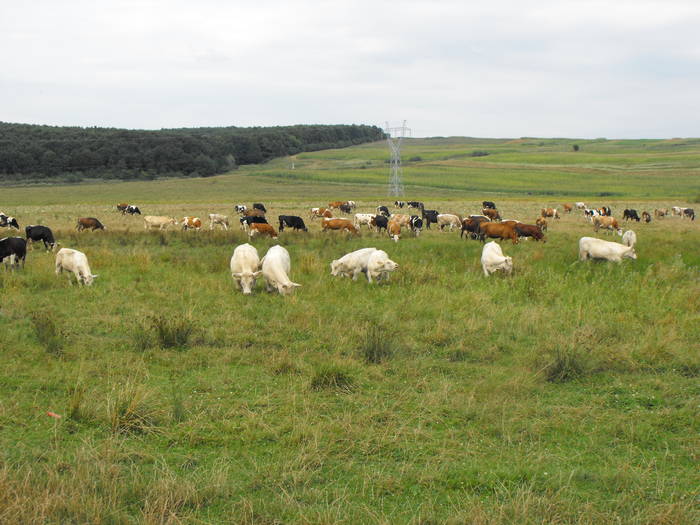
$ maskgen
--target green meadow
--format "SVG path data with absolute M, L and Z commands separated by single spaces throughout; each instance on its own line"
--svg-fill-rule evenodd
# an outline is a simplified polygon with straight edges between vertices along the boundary
M 514 274 L 484 277 L 480 265 L 481 243 L 433 228 L 417 237 L 405 231 L 398 243 L 365 229 L 359 237 L 320 232 L 318 221 L 308 220 L 308 209 L 334 200 L 355 199 L 360 213 L 394 201 L 386 195 L 387 145 L 378 143 L 305 154 L 209 178 L 55 186 L 15 186 L 1 189 L 0 210 L 17 217 L 21 225 L 42 223 L 51 227 L 62 246 L 84 251 L 97 278 L 92 287 L 80 287 L 54 274 L 54 256 L 35 245 L 23 270 L 0 271 L 0 356 L 0 523 L 5 523 L 488 524 L 682 524 L 700 522 L 700 222 L 676 217 L 623 225 L 637 232 L 636 262 L 577 262 L 578 239 L 584 235 L 619 241 L 619 237 L 596 233 L 579 211 L 548 222 L 547 242 L 500 243 L 505 254 L 514 257 Z M 534 224 L 540 208 L 581 200 L 592 206 L 611 206 L 619 220 L 627 206 L 640 211 L 677 205 L 700 207 L 700 140 L 634 141 L 539 139 L 498 140 L 451 138 L 406 140 L 403 151 L 406 195 L 442 212 L 478 213 L 481 200 L 495 200 L 503 216 Z M 291 280 L 303 285 L 288 298 L 266 293 L 261 279 L 253 296 L 243 296 L 235 287 L 227 267 L 234 247 L 249 240 L 238 227 L 233 204 L 265 202 L 272 224 L 279 214 L 301 215 L 310 232 L 282 232 L 278 240 L 253 239 L 260 256 L 278 241 L 291 253 Z M 329 263 L 349 251 L 370 246 L 384 250 L 401 266 L 381 285 L 330 276 Z M 144 231 L 142 219 L 116 213 L 117 202 L 133 202 L 147 215 L 230 215 L 232 229 L 192 231 Z M 75 219 L 97 216 L 108 230 L 76 233 Z

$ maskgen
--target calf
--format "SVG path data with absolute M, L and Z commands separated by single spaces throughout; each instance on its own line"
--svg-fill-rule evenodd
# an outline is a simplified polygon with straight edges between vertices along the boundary
M 482 208 L 485 209 L 496 209 L 496 206 L 494 202 L 490 201 L 483 201 L 482 204 Z
M 229 227 L 229 221 L 228 216 L 219 214 L 209 214 L 210 226 L 210 230 L 213 230 L 215 225 L 219 225 L 223 227 L 227 231 Z
M 26 256 L 26 240 L 19 237 L 7 237 L 0 240 L 0 262 L 7 258 L 9 260 L 4 262 L 6 266 L 8 262 L 11 268 L 18 266 L 24 267 Z
M 73 249 L 65 248 L 61 248 L 56 255 L 55 264 L 55 271 L 57 276 L 64 271 L 71 272 L 74 274 L 79 285 L 84 284 L 89 286 L 98 275 L 92 275 L 86 255 L 82 252 Z
M 121 213 L 125 214 L 127 213 L 131 215 L 132 215 L 136 214 L 141 215 L 141 211 L 140 210 L 137 206 L 129 205 L 128 205 L 126 209 Z
M 503 224 L 491 222 L 482 222 L 479 227 L 479 233 L 480 239 L 484 242 L 487 237 L 490 238 L 511 239 L 514 245 L 518 243 L 518 237 L 513 224 Z
M 117 211 L 122 212 L 120 213 L 124 214 L 129 205 L 128 203 L 120 203 L 116 205 L 116 207 Z
M 535 225 L 530 225 L 521 223 L 517 223 L 514 227 L 518 237 L 523 238 L 531 237 L 536 241 L 546 242 L 542 231 L 539 226 Z
M 584 210 L 586 207 L 585 203 L 583 202 L 576 202 L 575 205 L 576 208 L 580 210 Z
M 640 217 L 638 215 L 636 210 L 634 209 L 625 209 L 623 212 L 623 219 L 626 221 L 631 220 L 635 220 L 638 222 L 640 221 Z
M 283 247 L 279 245 L 275 245 L 268 250 L 262 261 L 262 274 L 266 284 L 266 291 L 271 292 L 276 291 L 282 295 L 288 295 L 297 287 L 302 286 L 291 281 L 289 277 L 291 266 L 290 257 L 288 251 Z
M 328 207 L 329 209 L 333 209 L 340 208 L 341 204 L 342 205 L 346 203 L 343 201 L 332 201 L 334 202 L 329 202 Z
M 538 217 L 535 224 L 541 229 L 542 232 L 547 231 L 548 227 L 548 225 L 547 220 L 543 217 Z
M 348 214 L 352 212 L 353 208 L 349 204 L 345 203 L 344 203 L 340 205 L 339 208 L 342 213 L 346 213 Z
M 251 240 L 258 235 L 265 236 L 265 235 L 269 236 L 273 239 L 277 239 L 278 235 L 272 226 L 266 223 L 252 223 L 249 227 L 248 235 Z
M 504 256 L 501 247 L 494 241 L 485 244 L 482 251 L 481 262 L 484 273 L 487 277 L 496 271 L 501 270 L 508 275 L 511 274 L 513 268 L 512 259 L 513 258 Z
M 311 208 L 310 213 L 310 217 L 312 220 L 316 218 L 323 217 L 328 217 L 328 218 L 332 217 L 332 215 L 330 211 L 325 208 L 321 207 L 316 207 L 318 208 Z
M 390 273 L 396 270 L 399 265 L 393 261 L 389 259 L 387 253 L 381 250 L 376 250 L 370 254 L 367 264 L 367 276 L 368 282 L 372 283 L 373 279 L 377 282 L 388 279 Z
M 424 206 L 423 202 L 417 201 L 407 201 L 407 204 L 408 208 L 422 209 L 425 207 Z
M 655 209 L 654 212 L 654 217 L 658 219 L 664 217 L 669 214 L 668 213 L 668 209 L 666 208 L 663 208 L 659 209 Z
M 25 227 L 25 231 L 27 242 L 31 245 L 32 242 L 42 241 L 47 251 L 52 251 L 56 249 L 58 245 L 55 241 L 53 234 L 50 228 L 40 225 L 30 225 Z
M 179 224 L 176 219 L 171 217 L 165 216 L 143 216 L 144 224 L 144 229 L 147 230 L 157 227 L 160 231 L 161 230 L 167 229 L 168 226 L 173 225 L 175 226 Z
M 89 229 L 93 231 L 98 230 L 96 229 L 105 230 L 106 229 L 97 218 L 89 217 L 87 218 L 78 218 L 76 228 L 77 231 L 82 231 L 86 229 Z
M 622 244 L 629 247 L 634 247 L 636 243 L 637 239 L 635 231 L 629 230 L 625 232 L 624 233 L 622 237 Z
M 430 229 L 430 224 L 432 223 L 437 224 L 437 218 L 440 213 L 436 210 L 428 210 L 422 209 L 422 218 L 426 226 L 426 228 Z
M 285 226 L 291 228 L 295 230 L 301 230 L 305 232 L 309 232 L 302 218 L 297 216 L 278 215 L 279 225 L 279 230 L 280 232 L 284 231 Z
M 183 218 L 182 223 L 182 227 L 183 231 L 191 229 L 198 231 L 201 229 L 202 223 L 200 218 L 187 216 Z
M 379 233 L 381 229 L 385 229 L 387 232 L 388 223 L 389 219 L 385 216 L 381 215 L 375 215 L 370 222 L 372 226 L 377 228 L 377 232 Z
M 571 213 L 573 209 L 573 205 L 566 203 L 564 203 L 563 206 L 564 212 L 568 214 L 569 213 Z
M 350 200 L 345 203 L 349 208 L 353 209 L 352 210 L 356 209 L 357 206 L 355 201 L 351 200 Z
M 253 246 L 246 243 L 236 247 L 230 260 L 230 270 L 232 277 L 244 295 L 250 295 L 255 286 L 256 280 L 262 272 L 259 270 L 260 266 L 260 261 L 257 249 Z
M 637 257 L 633 247 L 629 247 L 622 244 L 589 237 L 582 237 L 579 241 L 579 260 L 584 261 L 591 259 L 600 259 L 615 262 L 621 262 L 623 258 L 627 258 L 636 259 Z
M 364 248 L 349 253 L 340 258 L 331 262 L 331 276 L 344 276 L 351 277 L 355 281 L 361 272 L 367 274 L 367 267 L 370 256 L 377 248 Z
M 19 225 L 15 217 L 8 216 L 3 213 L 0 213 L 0 227 L 13 228 L 20 230 Z
M 342 231 L 344 230 L 359 236 L 359 232 L 352 223 L 352 222 L 346 219 L 324 219 L 322 223 L 322 231 L 325 232 L 329 230 L 338 230 Z

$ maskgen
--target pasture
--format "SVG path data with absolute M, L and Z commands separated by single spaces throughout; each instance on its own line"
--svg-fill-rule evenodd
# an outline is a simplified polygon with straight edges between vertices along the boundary
M 62 246 L 84 251 L 97 278 L 92 287 L 80 287 L 54 275 L 53 256 L 34 246 L 23 271 L 0 272 L 3 373 L 0 377 L 0 522 L 15 523 L 690 523 L 700 520 L 698 463 L 700 383 L 700 222 L 675 217 L 625 225 L 638 233 L 637 261 L 577 263 L 577 240 L 584 235 L 619 241 L 619 237 L 595 233 L 579 211 L 548 222 L 547 242 L 500 243 L 505 254 L 514 257 L 514 275 L 484 277 L 479 263 L 482 243 L 432 229 L 416 237 L 404 231 L 398 243 L 363 229 L 361 237 L 320 231 L 319 222 L 308 220 L 308 209 L 338 199 L 355 199 L 360 213 L 391 202 L 378 178 L 386 166 L 340 168 L 338 163 L 380 162 L 379 144 L 299 156 L 296 170 L 283 169 L 285 160 L 208 179 L 3 189 L 0 209 L 17 217 L 21 224 L 49 224 Z M 572 161 L 570 175 L 542 168 L 568 153 L 539 151 L 532 166 L 520 157 L 518 166 L 537 174 L 526 181 L 508 169 L 508 152 L 493 173 L 461 182 L 427 166 L 424 184 L 409 185 L 407 195 L 443 212 L 478 213 L 481 199 L 495 200 L 503 217 L 533 223 L 541 207 L 579 200 L 612 207 L 618 220 L 627 206 L 641 210 L 688 204 L 700 189 L 688 175 L 698 164 L 668 170 L 666 194 L 655 154 L 629 149 L 591 152 L 582 170 L 615 170 L 615 154 L 632 156 L 651 182 L 639 187 L 637 172 L 615 178 L 616 197 L 601 197 Z M 239 228 L 233 204 L 264 201 L 273 226 L 278 214 L 302 215 L 310 232 L 283 231 L 278 241 L 254 239 L 260 255 L 279 241 L 292 257 L 291 279 L 303 285 L 288 298 L 266 293 L 260 279 L 252 297 L 236 290 L 227 265 L 235 246 L 249 240 Z M 348 252 L 370 245 L 386 251 L 401 267 L 382 285 L 330 276 L 329 263 Z M 137 203 L 145 215 L 201 216 L 204 231 L 144 231 L 142 218 L 118 215 L 113 206 L 121 201 Z M 448 140 L 428 145 L 415 142 L 415 155 L 425 159 L 468 151 L 474 146 Z M 75 232 L 76 217 L 98 216 L 108 231 Z M 232 219 L 231 231 L 208 231 L 207 213 L 225 213 Z M 494 163 L 496 154 L 464 161 Z M 536 187 L 555 195 L 526 195 Z M 469 174 L 487 169 L 459 167 Z

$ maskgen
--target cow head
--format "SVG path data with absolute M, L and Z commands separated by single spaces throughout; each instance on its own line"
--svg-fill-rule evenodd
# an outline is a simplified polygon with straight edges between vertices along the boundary
M 289 283 L 285 284 L 279 283 L 277 284 L 277 288 L 278 290 L 281 295 L 287 295 L 291 294 L 294 290 L 295 288 L 303 286 L 300 284 L 294 283 L 290 281 Z
M 99 275 L 95 275 L 89 274 L 85 276 L 84 276 L 83 280 L 85 285 L 90 286 L 93 282 Z
M 331 271 L 331 275 L 333 276 L 337 276 L 341 274 L 341 266 L 342 266 L 339 260 L 333 260 L 330 264 Z
M 509 275 L 512 273 L 513 267 L 512 257 L 506 256 L 502 267 L 504 272 Z
M 236 280 L 244 295 L 248 295 L 252 293 L 256 283 L 256 279 L 260 276 L 262 272 L 258 271 L 254 272 L 246 271 L 247 272 L 234 273 L 233 276 L 235 280 Z

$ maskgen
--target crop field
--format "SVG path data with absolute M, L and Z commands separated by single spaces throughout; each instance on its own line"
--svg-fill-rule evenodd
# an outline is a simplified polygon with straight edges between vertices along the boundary
M 548 222 L 547 242 L 500 243 L 505 254 L 514 257 L 514 274 L 484 277 L 480 263 L 482 243 L 432 228 L 418 237 L 404 231 L 399 243 L 365 229 L 359 237 L 320 231 L 318 220 L 308 220 L 308 208 L 351 198 L 363 213 L 394 200 L 386 197 L 385 146 L 377 144 L 299 155 L 292 171 L 289 158 L 207 179 L 2 188 L 0 209 L 26 224 L 50 225 L 62 246 L 84 251 L 97 278 L 91 287 L 80 287 L 54 274 L 54 256 L 35 245 L 23 270 L 0 271 L 0 356 L 0 523 L 379 523 L 502 523 L 679 524 L 700 522 L 700 222 L 676 217 L 622 225 L 637 232 L 637 259 L 616 263 L 576 261 L 581 235 L 619 241 L 619 237 L 595 232 L 579 211 Z M 699 141 L 618 141 L 417 139 L 406 144 L 406 195 L 442 212 L 479 213 L 481 200 L 495 200 L 503 217 L 534 223 L 541 207 L 582 200 L 592 206 L 610 206 L 620 221 L 624 207 L 645 210 L 676 205 L 698 207 L 700 156 Z M 227 265 L 235 246 L 249 240 L 238 226 L 233 204 L 264 202 L 273 226 L 279 214 L 302 215 L 310 232 L 282 231 L 278 240 L 253 239 L 260 255 L 277 242 L 287 248 L 292 260 L 291 279 L 303 286 L 288 297 L 266 293 L 260 278 L 253 296 L 243 296 L 234 285 Z M 353 250 L 371 246 L 384 250 L 400 266 L 384 284 L 330 276 L 329 262 Z M 117 202 L 137 203 L 145 215 L 198 216 L 223 212 L 233 220 L 230 231 L 198 231 L 144 231 L 142 218 L 116 213 Z M 99 217 L 107 231 L 75 232 L 76 217 Z

